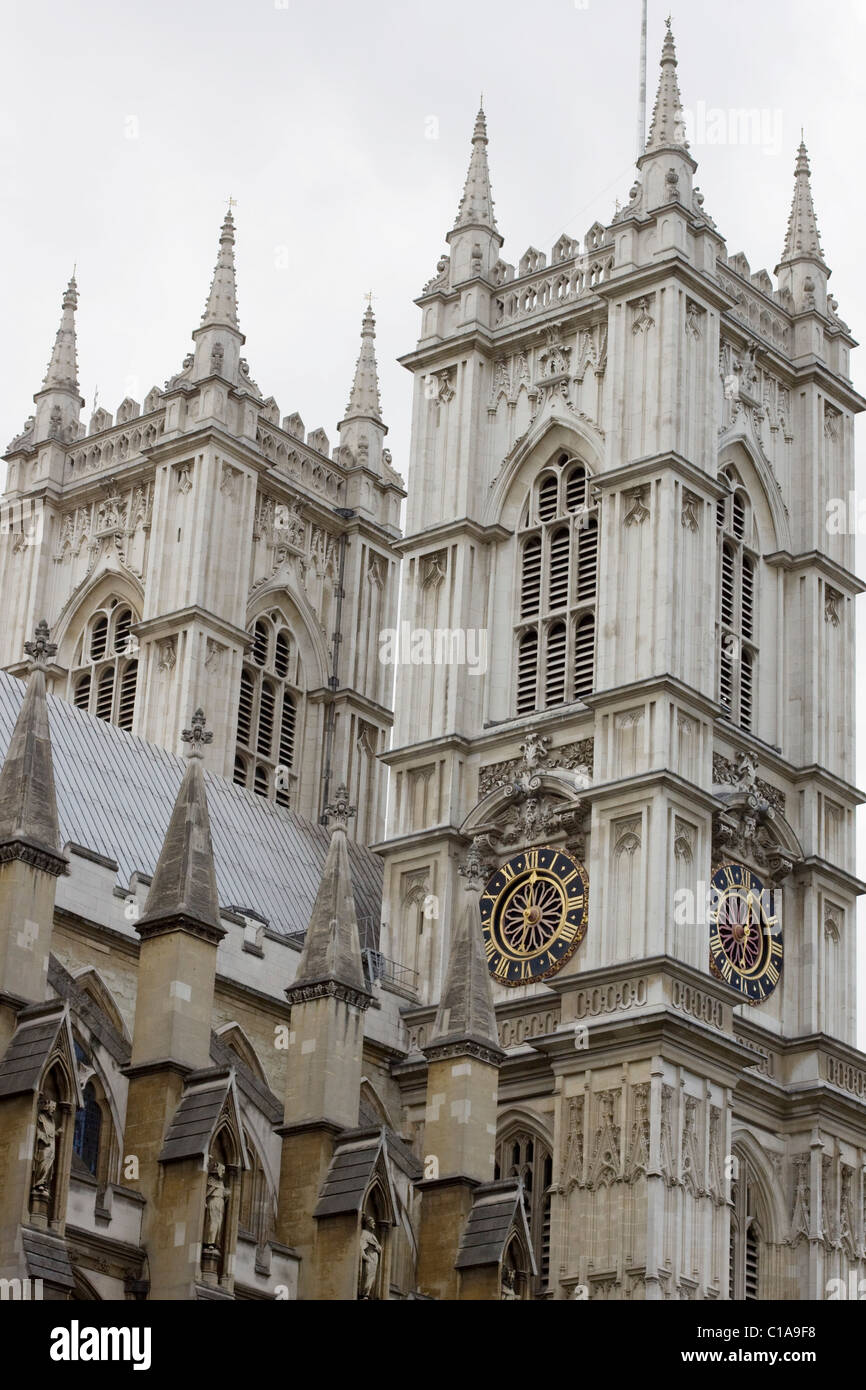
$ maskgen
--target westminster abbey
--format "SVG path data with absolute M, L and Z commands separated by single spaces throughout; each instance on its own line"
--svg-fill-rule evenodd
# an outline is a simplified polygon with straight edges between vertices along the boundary
M 491 192 L 486 114 L 475 118 L 467 177 L 446 249 L 419 295 L 420 339 L 401 360 L 415 384 L 406 486 L 386 443 L 371 307 L 362 316 L 358 364 L 336 436 L 282 411 L 254 380 L 237 314 L 234 215 L 226 214 L 204 314 L 181 366 L 143 398 L 81 417 L 73 278 L 35 409 L 7 450 L 0 570 L 0 1280 L 50 1299 L 819 1300 L 866 1277 L 866 1057 L 856 1049 L 854 766 L 854 538 L 827 529 L 827 504 L 854 489 L 852 336 L 829 289 L 804 144 L 795 155 L 793 202 L 773 276 L 726 247 L 686 138 L 673 34 L 667 26 L 649 134 L 627 200 L 603 223 L 507 262 Z

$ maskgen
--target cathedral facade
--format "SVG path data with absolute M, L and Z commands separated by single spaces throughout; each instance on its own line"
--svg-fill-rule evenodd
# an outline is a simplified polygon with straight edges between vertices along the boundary
M 445 253 L 420 294 L 421 337 L 402 361 L 415 382 L 407 487 L 391 461 L 379 395 L 372 308 L 363 315 L 358 363 L 336 442 L 280 409 L 252 380 L 238 323 L 233 216 L 227 213 L 204 315 L 180 371 L 145 397 L 80 419 L 73 278 L 36 410 L 9 448 L 0 576 L 6 611 L 0 662 L 0 1277 L 48 1297 L 100 1299 L 352 1299 L 811 1300 L 842 1296 L 866 1278 L 866 1057 L 857 1050 L 854 734 L 854 536 L 828 525 L 829 504 L 854 489 L 852 337 L 829 290 L 804 145 L 796 156 L 793 202 L 775 279 L 728 249 L 696 183 L 668 25 L 650 130 L 628 200 L 608 222 L 507 263 L 492 200 L 485 112 L 475 119 L 468 175 Z

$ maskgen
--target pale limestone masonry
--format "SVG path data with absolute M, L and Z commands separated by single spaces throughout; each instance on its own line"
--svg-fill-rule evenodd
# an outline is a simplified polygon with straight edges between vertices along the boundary
M 856 1049 L 856 904 L 854 746 L 854 537 L 827 527 L 828 504 L 854 489 L 853 418 L 865 405 L 848 375 L 853 338 L 829 289 L 804 144 L 796 154 L 793 203 L 775 278 L 729 250 L 695 183 L 669 24 L 651 127 L 627 202 L 604 224 L 507 263 L 493 205 L 485 112 L 475 118 L 468 175 L 445 253 L 419 296 L 420 341 L 402 360 L 415 379 L 407 505 L 384 441 L 371 308 L 362 317 L 360 354 L 338 444 L 261 395 L 241 354 L 230 213 L 195 348 L 162 389 L 80 421 L 72 282 L 35 414 L 10 448 L 7 501 L 42 503 L 43 543 L 14 531 L 0 543 L 0 583 L 6 604 L 0 663 L 28 685 L 0 676 L 5 758 L 0 777 L 0 1278 L 47 1266 L 56 1297 L 819 1300 L 866 1277 L 866 1057 Z M 587 888 L 584 923 L 568 956 L 530 984 L 504 985 L 482 932 L 493 877 L 516 856 L 547 849 L 573 858 Z M 741 865 L 773 894 L 769 990 L 749 1004 L 710 957 L 709 882 L 718 865 Z M 378 636 L 397 622 L 397 583 L 411 657 L 398 666 L 394 707 Z M 49 1180 L 35 1183 L 37 1142 L 43 1169 L 55 1113 L 64 1121 Z M 445 634 L 439 659 L 411 661 L 415 634 Z M 174 756 L 185 742 L 199 758 L 183 773 Z

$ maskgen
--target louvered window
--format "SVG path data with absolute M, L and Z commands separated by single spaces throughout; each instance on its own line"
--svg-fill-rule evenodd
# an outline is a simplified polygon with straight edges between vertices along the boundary
M 131 627 L 140 620 L 128 603 L 113 595 L 95 612 L 90 615 L 75 646 L 66 689 L 67 698 L 78 708 L 129 731 L 133 727 L 137 676 L 137 661 L 128 658 L 137 649 Z
M 87 711 L 89 707 L 91 687 L 91 676 L 89 672 L 81 676 L 77 681 L 74 688 L 73 702 L 78 708 Z
M 532 1292 L 535 1297 L 543 1296 L 549 1283 L 550 1269 L 551 1202 L 553 1183 L 553 1165 L 551 1151 L 539 1136 L 527 1130 L 519 1130 L 497 1146 L 494 1173 L 496 1181 L 517 1178 L 522 1184 L 524 1205 L 535 1261 L 537 1273 L 532 1283 Z
M 520 637 L 518 653 L 518 676 L 517 713 L 532 713 L 536 706 L 537 667 L 538 653 L 538 635 L 536 629 L 531 629 Z
M 107 721 L 111 721 L 113 701 L 115 669 L 113 665 L 103 670 L 98 680 L 95 712 L 97 717 Z
M 561 453 L 539 476 L 522 511 L 518 536 L 520 573 L 516 629 L 515 710 L 520 715 L 569 703 L 591 692 L 594 680 L 594 611 L 598 586 L 599 530 L 597 505 L 589 509 L 589 476 L 585 464 Z M 525 619 L 539 619 L 530 629 L 525 626 Z
M 579 605 L 595 601 L 597 588 L 598 542 L 598 523 L 596 517 L 588 517 L 578 532 L 578 583 L 577 598 Z
M 266 664 L 268 652 L 268 628 L 262 620 L 256 622 L 253 635 L 253 659 L 257 665 L 262 666 Z
M 90 645 L 90 661 L 97 661 L 102 659 L 106 652 L 108 629 L 108 617 L 104 614 L 100 614 L 93 623 Z
M 272 750 L 274 722 L 275 700 L 274 686 L 270 682 L 264 681 L 261 688 L 257 744 L 257 753 L 269 758 Z
M 538 509 L 539 517 L 542 522 L 549 522 L 557 516 L 558 508 L 558 478 L 554 475 L 549 474 L 542 480 L 538 493 Z
M 566 671 L 567 632 L 565 623 L 555 623 L 549 629 L 547 635 L 546 704 L 548 708 L 565 702 Z
M 758 1301 L 761 1297 L 761 1235 L 762 1223 L 759 1212 L 757 1183 L 754 1168 L 749 1160 L 735 1153 L 733 1157 L 737 1165 L 737 1180 L 731 1185 L 731 1212 L 729 1262 L 729 1298 L 734 1301 Z
M 237 740 L 239 745 L 235 765 L 235 781 L 248 786 L 251 777 L 253 790 L 285 807 L 297 805 L 297 742 L 302 736 L 303 701 L 290 677 L 298 674 L 297 647 L 281 613 L 275 611 L 256 619 L 250 632 L 252 640 L 250 656 L 241 673 L 238 700 Z
M 523 546 L 523 567 L 521 593 L 521 617 L 534 616 L 539 612 L 540 604 L 541 571 L 542 557 L 542 546 L 540 537 L 535 536 L 530 538 Z
M 127 607 L 120 611 L 115 620 L 114 635 L 114 650 L 116 654 L 121 655 L 127 654 L 127 648 L 130 638 L 130 631 L 132 623 L 132 613 Z
M 755 557 L 746 551 L 746 537 L 751 534 L 749 501 L 745 492 L 728 470 L 720 473 L 720 481 L 727 484 L 732 491 L 717 504 L 717 516 L 721 527 L 719 569 L 719 700 L 726 717 L 746 730 L 756 732 L 757 662 L 757 574 Z
M 753 608 L 754 586 L 754 568 L 751 560 L 747 557 L 743 559 L 742 576 L 742 612 L 741 621 L 743 638 L 750 639 L 753 635 Z
M 722 550 L 721 605 L 721 619 L 723 624 L 729 627 L 733 624 L 734 608 L 734 556 L 732 548 L 726 543 Z
M 119 727 L 131 732 L 133 725 L 138 667 L 138 661 L 130 661 L 124 669 L 121 677 L 117 721 Z
M 284 630 L 277 634 L 275 649 L 275 659 L 274 663 L 276 674 L 282 678 L 286 678 L 289 674 L 290 646 L 289 634 Z
M 253 678 L 247 670 L 243 670 L 241 674 L 238 717 L 238 728 L 237 733 L 238 741 L 244 744 L 249 744 L 250 740 L 254 694 L 254 687 Z
M 550 574 L 549 607 L 553 610 L 567 606 L 568 598 L 570 532 L 566 527 L 553 533 L 550 545 Z

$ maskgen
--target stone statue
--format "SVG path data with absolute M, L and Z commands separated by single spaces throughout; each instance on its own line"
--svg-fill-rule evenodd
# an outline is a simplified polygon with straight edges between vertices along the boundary
M 500 1299 L 508 1301 L 519 1300 L 520 1296 L 516 1286 L 516 1270 L 510 1265 L 504 1267 L 502 1271 L 501 1288 Z
M 360 1241 L 359 1299 L 368 1300 L 373 1297 L 382 1253 L 382 1246 L 376 1236 L 376 1224 L 372 1216 L 365 1212 L 362 1218 Z
M 33 1190 L 45 1194 L 49 1192 L 55 1163 L 57 1139 L 61 1131 L 55 1122 L 56 1100 L 40 1097 L 37 1122 L 34 1163 L 33 1170 Z
M 206 1191 L 204 1234 L 204 1247 L 218 1248 L 221 1234 L 229 1190 L 223 1180 L 225 1173 L 225 1165 L 218 1162 L 212 1162 L 209 1167 Z

